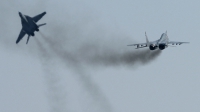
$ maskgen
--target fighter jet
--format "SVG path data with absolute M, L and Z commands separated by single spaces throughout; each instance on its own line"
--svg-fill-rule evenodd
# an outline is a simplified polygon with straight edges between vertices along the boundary
M 167 31 L 161 35 L 160 39 L 159 39 L 155 41 L 150 42 L 148 39 L 146 32 L 145 33 L 146 39 L 146 43 L 132 44 L 127 46 L 137 46 L 136 50 L 137 49 L 147 47 L 149 47 L 150 50 L 155 50 L 159 48 L 161 50 L 165 49 L 166 48 L 171 45 L 179 45 L 187 43 L 190 43 L 188 42 L 182 42 L 170 41 L 167 35 Z
M 37 31 L 39 31 L 39 27 L 44 26 L 42 25 L 46 25 L 46 23 L 41 24 L 37 25 L 36 23 L 47 13 L 45 12 L 44 12 L 34 17 L 30 17 L 26 15 L 24 15 L 20 12 L 19 11 L 19 15 L 21 19 L 22 28 L 20 33 L 16 41 L 16 45 L 25 35 L 26 33 L 28 36 L 26 44 L 28 43 L 30 36 L 34 36 L 34 32 Z

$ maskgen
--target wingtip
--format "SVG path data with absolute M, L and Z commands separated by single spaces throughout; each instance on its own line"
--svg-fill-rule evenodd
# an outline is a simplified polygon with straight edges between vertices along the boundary
M 48 12 L 45 11 L 41 14 L 45 14 L 44 15 Z

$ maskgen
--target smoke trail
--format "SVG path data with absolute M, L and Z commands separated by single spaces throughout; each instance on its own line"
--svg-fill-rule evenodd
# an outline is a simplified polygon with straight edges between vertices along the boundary
M 85 47 L 81 47 L 80 52 L 81 55 L 82 53 L 81 60 L 88 64 L 92 65 L 93 66 L 117 66 L 121 65 L 130 66 L 135 66 L 139 64 L 147 64 L 155 59 L 161 54 L 161 52 L 160 50 L 150 51 L 149 49 L 138 51 L 131 50 L 126 50 L 122 51 L 112 50 L 109 48 L 104 48 L 103 51 L 96 48 L 97 46 L 92 45 L 92 46 L 84 48 Z M 128 49 L 128 47 L 126 48 Z M 84 55 L 85 53 L 85 57 Z
M 33 39 L 35 40 L 37 47 L 38 45 L 38 52 L 40 56 L 39 56 L 43 65 L 43 69 L 45 73 L 45 75 L 44 75 L 48 88 L 48 95 L 50 107 L 50 111 L 53 112 L 65 112 L 67 111 L 66 106 L 67 108 L 66 99 L 66 94 L 64 90 L 64 86 L 63 88 L 61 84 L 60 85 L 61 79 L 59 75 L 60 74 L 56 74 L 55 69 L 51 69 L 56 67 L 55 66 L 56 65 L 51 63 L 54 63 L 50 60 L 52 60 L 52 56 L 51 55 L 45 48 L 40 41 L 36 38 Z M 53 66 L 51 65 L 55 65 Z
M 94 66 L 117 66 L 121 65 L 130 66 L 135 66 L 139 64 L 147 64 L 155 59 L 161 54 L 161 50 L 150 51 L 149 49 L 144 50 L 140 51 L 134 51 L 133 49 L 129 50 L 126 50 L 130 48 L 131 47 L 127 47 L 125 48 L 122 46 L 121 45 L 122 49 L 118 49 L 119 47 L 119 45 L 114 45 L 116 46 L 110 45 L 106 45 L 104 42 L 104 46 L 100 45 L 102 43 L 98 43 L 92 44 L 89 40 L 85 43 L 83 42 L 78 44 L 81 46 L 74 52 L 72 53 L 67 49 L 66 49 L 61 45 L 55 41 L 52 41 L 51 38 L 46 37 L 44 34 L 40 33 L 46 42 L 54 46 L 51 46 L 53 50 L 67 62 L 68 63 L 69 61 L 73 62 L 69 64 L 75 64 L 80 66 L 80 64 L 86 64 Z M 72 46 L 68 46 L 66 47 L 72 48 Z
M 96 103 L 100 105 L 101 110 L 106 108 L 105 112 L 110 112 L 112 111 L 111 107 L 109 103 L 101 92 L 97 85 L 93 82 L 83 67 L 87 64 L 87 65 L 98 66 L 111 66 L 124 65 L 135 66 L 138 64 L 146 64 L 152 61 L 158 56 L 162 53 L 161 52 L 160 50 L 153 51 L 147 50 L 142 51 L 134 52 L 131 50 L 127 50 L 123 49 L 119 50 L 116 48 L 121 47 L 118 45 L 114 47 L 111 45 L 101 45 L 100 46 L 101 42 L 93 44 L 90 44 L 91 40 L 87 40 L 86 42 L 80 42 L 78 43 L 79 45 L 78 49 L 66 49 L 69 48 L 73 48 L 74 45 L 68 44 L 65 46 L 55 40 L 59 37 L 56 32 L 56 34 L 50 34 L 54 37 L 44 35 L 44 34 L 40 32 L 41 36 L 42 36 L 46 43 L 48 43 L 50 48 L 58 57 L 55 57 L 60 59 L 65 63 L 67 67 L 71 67 L 74 71 L 82 83 L 85 89 L 90 92 L 90 95 L 97 101 Z M 65 40 L 71 41 L 66 37 L 60 37 L 62 41 L 67 41 Z M 59 34 L 63 35 L 67 35 L 66 31 L 64 32 L 60 31 L 59 29 Z M 76 39 L 80 37 L 76 37 L 72 39 L 78 40 Z M 57 31 L 56 29 L 55 32 Z
M 59 44 L 54 41 L 47 39 L 47 38 L 44 34 L 40 32 L 41 36 L 44 38 L 45 42 L 49 44 L 50 49 L 58 56 L 54 58 L 59 58 L 67 67 L 71 67 L 71 68 L 75 73 L 76 77 L 78 78 L 82 85 L 84 89 L 86 89 L 88 93 L 89 91 L 89 96 L 92 97 L 92 101 L 95 105 L 92 106 L 98 106 L 95 108 L 100 108 L 96 111 L 112 112 L 112 108 L 110 103 L 109 102 L 103 94 L 100 89 L 96 83 L 92 81 L 91 77 L 89 76 L 85 70 L 74 56 L 69 53 L 66 49 Z

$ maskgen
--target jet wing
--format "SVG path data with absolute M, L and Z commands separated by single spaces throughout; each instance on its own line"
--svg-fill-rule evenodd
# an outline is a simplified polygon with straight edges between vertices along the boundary
M 169 41 L 168 44 L 175 45 L 179 45 L 188 43 L 190 42 L 179 42 L 173 41 Z
M 37 22 L 47 13 L 45 12 L 42 13 L 32 18 L 35 22 Z
M 16 41 L 16 44 L 23 38 L 26 33 L 22 30 L 24 29 L 21 29 L 20 33 Z

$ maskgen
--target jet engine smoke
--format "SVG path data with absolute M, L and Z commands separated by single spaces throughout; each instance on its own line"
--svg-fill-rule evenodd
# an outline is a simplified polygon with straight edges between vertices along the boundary
M 155 59 L 161 54 L 161 51 L 159 50 L 151 51 L 148 49 L 136 51 L 133 47 L 131 49 L 127 47 L 126 49 L 120 50 L 114 49 L 110 47 L 112 46 L 108 47 L 109 46 L 99 48 L 97 48 L 101 46 L 96 45 L 92 44 L 94 45 L 83 45 L 78 51 L 76 56 L 78 57 L 79 61 L 94 66 L 110 66 L 114 67 L 115 66 L 126 66 L 133 67 L 137 65 L 142 64 L 142 65 L 147 64 Z
M 74 51 L 74 52 L 70 50 L 65 48 L 62 44 L 60 44 L 57 42 L 52 40 L 53 38 L 49 36 L 49 37 L 46 36 L 42 33 L 40 33 L 44 40 L 50 45 L 51 49 L 55 51 L 59 55 L 67 62 L 65 63 L 75 64 L 80 66 L 80 64 L 86 65 L 85 64 L 93 66 L 91 67 L 98 66 L 113 66 L 111 67 L 123 65 L 133 67 L 137 65 L 142 64 L 142 65 L 147 64 L 155 59 L 161 54 L 161 51 L 160 50 L 150 51 L 149 49 L 141 50 L 138 51 L 133 49 L 133 47 L 131 47 L 131 48 L 124 45 L 121 49 L 117 49 L 121 47 L 118 45 L 106 45 L 104 42 L 103 46 L 99 44 L 102 42 L 91 44 L 89 39 L 87 42 L 80 42 L 79 45 L 80 47 Z M 68 48 L 73 48 L 73 46 L 65 46 Z M 63 41 L 66 41 L 64 36 Z
M 67 37 L 68 33 L 68 31 L 62 30 L 64 29 L 69 29 L 64 27 L 62 28 L 58 27 L 56 28 L 56 24 L 53 29 L 63 29 L 57 32 L 59 32 L 60 33 L 56 33 L 57 30 L 53 30 L 56 32 L 54 33 L 50 33 L 50 37 L 46 35 L 41 32 L 40 33 L 44 40 L 48 45 L 49 48 L 52 52 L 53 53 L 57 55 L 55 58 L 59 59 L 65 64 L 67 68 L 71 68 L 76 74 L 77 77 L 84 87 L 96 103 L 96 105 L 101 109 L 99 110 L 103 110 L 106 112 L 111 112 L 112 110 L 111 106 L 109 102 L 102 93 L 97 85 L 91 80 L 90 75 L 88 75 L 86 69 L 87 69 L 86 65 L 88 65 L 94 67 L 99 67 L 97 66 L 105 67 L 109 66 L 113 67 L 121 65 L 132 67 L 136 66 L 140 64 L 146 64 L 152 61 L 158 56 L 161 54 L 161 50 L 151 51 L 149 49 L 141 51 L 137 51 L 137 52 L 132 49 L 130 51 L 130 47 L 127 47 L 125 43 L 125 48 L 121 46 L 119 45 L 115 45 L 115 46 L 107 44 L 101 45 L 104 40 L 100 38 L 98 43 L 92 44 L 92 40 L 86 38 L 86 41 L 80 41 L 76 43 L 77 44 L 78 43 L 78 47 L 74 48 L 74 44 L 68 44 L 72 39 L 76 40 L 80 40 L 80 36 L 71 36 L 75 38 Z M 82 35 L 77 30 L 75 35 Z M 120 50 L 120 47 L 124 48 Z M 62 43 L 61 41 L 57 40 L 62 40 Z
M 41 42 L 36 38 L 33 39 L 35 40 L 40 52 L 38 52 L 40 56 L 39 56 L 43 65 L 43 69 L 45 73 L 44 76 L 44 78 L 47 84 L 48 96 L 49 103 L 50 107 L 50 111 L 53 112 L 65 112 L 67 111 L 66 96 L 65 88 L 60 84 L 61 80 L 61 77 L 55 71 L 55 69 L 51 69 L 56 67 L 51 65 L 53 65 L 52 58 L 51 54 L 45 48 Z
M 57 55 L 54 58 L 58 59 L 63 62 L 66 66 L 67 68 L 71 68 L 75 73 L 76 77 L 81 83 L 82 87 L 87 91 L 90 97 L 92 97 L 92 99 L 90 98 L 88 98 L 88 100 L 93 100 L 91 101 L 95 104 L 89 104 L 92 105 L 96 108 L 98 108 L 99 109 L 95 111 L 97 111 L 112 112 L 112 108 L 111 105 L 104 95 L 101 91 L 97 84 L 92 80 L 90 76 L 85 69 L 78 61 L 75 56 L 69 53 L 66 49 L 54 41 L 53 40 L 49 40 L 44 34 L 40 32 L 41 35 L 45 41 L 49 46 L 50 50 L 53 52 L 50 52 Z M 92 109 L 92 106 L 91 107 Z

